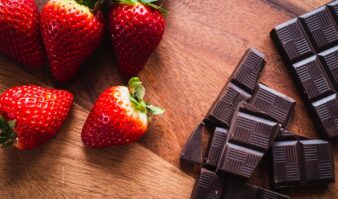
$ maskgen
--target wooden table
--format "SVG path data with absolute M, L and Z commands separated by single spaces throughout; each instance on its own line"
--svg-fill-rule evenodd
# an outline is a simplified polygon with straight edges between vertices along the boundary
M 179 154 L 192 130 L 201 120 L 218 94 L 247 48 L 254 47 L 266 54 L 267 65 L 260 80 L 271 87 L 296 99 L 297 103 L 294 119 L 290 129 L 298 134 L 316 138 L 319 134 L 315 129 L 285 68 L 269 36 L 270 30 L 278 24 L 320 6 L 329 1 L 325 0 L 230 0 L 223 1 L 203 0 L 182 0 L 180 1 L 166 1 L 165 6 L 171 12 L 167 18 L 167 29 L 162 42 L 140 75 L 147 90 L 147 101 L 165 107 L 167 111 L 163 116 L 154 117 L 148 133 L 138 143 L 123 147 L 94 150 L 85 148 L 80 139 L 80 131 L 86 117 L 94 101 L 105 88 L 122 83 L 114 62 L 109 41 L 107 37 L 91 58 L 85 63 L 77 76 L 66 85 L 55 84 L 45 71 L 29 71 L 17 66 L 4 58 L 0 58 L 0 91 L 16 85 L 21 85 L 29 83 L 65 88 L 75 93 L 75 104 L 70 117 L 63 128 L 51 142 L 37 150 L 24 152 L 13 150 L 0 150 L 0 192 L 1 198 L 83 198 L 87 197 L 104 198 L 189 198 L 194 181 L 193 174 L 187 175 L 179 169 Z M 338 184 L 331 184 L 327 187 L 311 187 L 284 192 L 295 198 L 338 198 Z M 260 185 L 268 186 L 268 181 L 266 161 L 263 161 L 254 176 L 250 181 Z M 44 1 L 39 0 L 38 5 L 42 6 Z M 337 153 L 335 157 L 337 163 L 338 159 Z

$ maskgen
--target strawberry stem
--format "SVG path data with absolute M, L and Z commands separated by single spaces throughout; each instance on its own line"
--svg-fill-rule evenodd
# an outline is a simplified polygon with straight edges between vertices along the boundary
M 17 121 L 13 120 L 7 121 L 4 117 L 0 116 L 0 144 L 5 148 L 13 145 L 15 141 L 16 137 L 16 134 L 13 129 L 15 128 L 16 122 Z
M 95 11 L 100 9 L 105 0 L 76 0 L 79 4 L 84 5 L 91 9 L 91 11 Z
M 155 115 L 161 114 L 165 112 L 165 110 L 159 107 L 154 106 L 146 103 L 143 99 L 145 95 L 145 89 L 142 84 L 142 83 L 138 77 L 134 77 L 130 79 L 128 83 L 128 87 L 130 95 L 130 101 L 134 104 L 137 109 L 144 113 Z
M 167 15 L 169 12 L 160 5 L 154 4 L 159 0 L 115 0 L 116 2 L 121 3 L 132 5 L 135 5 L 137 3 L 141 3 L 156 10 L 160 11 L 163 15 Z

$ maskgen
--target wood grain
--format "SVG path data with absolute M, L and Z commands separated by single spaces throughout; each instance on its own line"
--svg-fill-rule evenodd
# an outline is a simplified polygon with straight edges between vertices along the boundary
M 267 64 L 260 80 L 269 86 L 297 100 L 296 112 L 291 127 L 292 131 L 312 138 L 319 137 L 291 80 L 268 34 L 273 27 L 287 20 L 325 4 L 329 0 L 229 0 L 217 2 L 210 0 L 183 0 L 179 1 L 165 1 L 165 6 L 170 12 L 166 19 L 167 27 L 163 40 L 140 75 L 147 90 L 147 101 L 166 108 L 167 112 L 162 116 L 154 117 L 148 133 L 137 144 L 125 147 L 94 151 L 84 149 L 79 138 L 80 128 L 86 115 L 101 92 L 110 86 L 124 83 L 117 72 L 108 35 L 94 54 L 84 64 L 79 73 L 71 82 L 61 85 L 56 83 L 45 70 L 39 71 L 32 71 L 19 68 L 4 58 L 0 58 L 0 87 L 2 91 L 11 86 L 29 83 L 41 84 L 71 90 L 74 94 L 77 105 L 67 124 L 52 142 L 41 149 L 31 152 L 4 151 L 0 154 L 3 160 L 0 164 L 1 176 L 6 176 L 0 183 L 0 192 L 9 198 L 30 196 L 43 196 L 80 197 L 84 194 L 95 197 L 132 198 L 188 198 L 192 183 L 192 178 L 185 175 L 177 169 L 179 165 L 179 154 L 191 132 L 204 116 L 247 48 L 254 47 L 266 54 Z M 338 185 L 330 184 L 328 188 L 318 187 L 293 190 L 286 193 L 297 198 L 338 198 Z M 257 184 L 268 186 L 267 163 L 265 159 L 261 164 L 251 181 Z M 127 194 L 127 183 L 133 184 L 133 193 Z M 41 8 L 47 0 L 36 0 Z M 161 186 L 156 186 L 159 181 Z
M 85 148 L 81 142 L 80 133 L 85 120 L 89 112 L 77 105 L 74 105 L 71 115 L 59 134 L 53 140 L 43 147 L 36 150 L 23 152 L 15 150 L 0 150 L 0 174 L 1 178 L 0 183 L 0 188 L 1 198 L 118 198 L 140 198 L 140 196 L 147 198 L 175 198 L 180 199 L 189 197 L 194 180 L 161 158 L 142 146 L 136 143 L 128 146 L 100 150 L 96 150 Z M 18 68 L 10 64 L 0 64 L 1 92 L 11 86 L 25 84 L 29 83 L 34 84 L 39 84 L 33 77 L 23 72 Z

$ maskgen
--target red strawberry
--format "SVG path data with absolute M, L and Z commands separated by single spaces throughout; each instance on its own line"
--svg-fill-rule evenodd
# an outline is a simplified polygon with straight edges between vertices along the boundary
M 30 67 L 36 68 L 44 66 L 45 57 L 43 44 L 42 39 L 40 34 L 39 19 L 39 13 L 38 8 L 33 0 L 0 0 L 0 53 L 4 55 L 9 58 L 13 59 L 20 63 Z
M 78 70 L 84 61 L 90 56 L 100 43 L 103 37 L 104 29 L 104 18 L 101 10 L 93 8 L 102 3 L 101 1 L 85 0 L 50 0 L 44 7 L 41 14 L 41 29 L 44 42 L 47 52 L 49 64 L 53 75 L 58 81 L 63 82 L 68 81 Z
M 149 2 L 154 2 L 157 0 L 118 0 L 119 3 L 114 4 L 109 15 L 109 23 L 110 33 L 112 37 L 112 42 L 120 72 L 124 76 L 128 78 L 137 75 L 144 67 L 149 57 L 159 44 L 164 33 L 165 25 L 164 17 L 162 13 L 167 11 L 161 8 L 161 7 Z
M 106 90 L 100 95 L 87 119 L 82 131 L 82 140 L 84 144 L 90 147 L 97 148 L 107 147 L 115 145 L 120 145 L 135 142 L 143 136 L 147 130 L 148 124 L 148 114 L 160 114 L 164 112 L 164 110 L 145 103 L 143 99 L 145 91 L 138 77 L 134 77 L 129 82 L 129 88 L 122 86 L 118 86 L 112 87 Z
M 15 87 L 7 90 L 0 96 L 0 143 L 4 146 L 9 146 L 13 145 L 20 150 L 33 149 L 43 144 L 56 134 L 69 113 L 73 100 L 73 95 L 67 91 L 46 88 L 28 85 L 26 86 Z

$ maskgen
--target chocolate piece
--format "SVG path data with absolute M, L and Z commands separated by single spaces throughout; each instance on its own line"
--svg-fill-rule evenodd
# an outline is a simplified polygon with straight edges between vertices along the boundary
M 285 95 L 266 86 L 260 83 L 259 83 L 255 91 L 255 93 L 252 97 L 249 103 L 260 109 L 276 120 L 285 127 L 287 126 L 290 120 L 296 103 L 295 100 Z
M 275 27 L 271 32 L 271 36 L 284 61 L 287 66 L 294 81 L 306 105 L 313 120 L 321 133 L 328 138 L 332 138 L 338 136 L 338 120 L 338 104 L 335 98 L 338 88 L 338 16 L 338 0 L 314 10 Z M 330 110 L 327 109 L 329 105 Z
M 201 164 L 202 162 L 202 133 L 205 128 L 204 124 L 199 124 L 199 126 L 195 129 L 194 130 L 189 138 L 182 151 L 180 156 L 180 160 L 184 162 L 194 163 Z
M 334 19 L 330 12 L 328 6 L 324 6 L 319 8 L 305 14 L 299 17 L 302 22 L 307 33 L 312 42 L 313 45 L 316 49 L 318 51 L 328 48 L 329 46 L 333 46 L 337 44 L 338 40 L 338 29 Z
M 333 137 L 337 136 L 338 126 L 338 103 L 337 94 L 334 94 L 317 101 L 313 103 L 312 104 L 312 109 L 314 110 L 315 114 L 316 121 L 318 126 L 325 130 L 328 137 Z
M 225 173 L 229 173 L 235 175 L 245 178 L 249 178 L 251 176 L 258 165 L 264 154 L 264 153 L 257 151 L 248 148 L 233 144 L 229 143 L 227 143 L 223 151 L 221 159 L 218 166 L 217 172 L 221 174 Z
M 224 128 L 217 127 L 214 132 L 210 144 L 208 152 L 206 158 L 205 163 L 205 167 L 210 168 L 208 169 L 214 170 L 216 169 L 224 147 L 227 139 L 228 130 Z
M 209 171 L 205 169 L 201 169 L 200 177 L 196 182 L 190 199 L 271 199 L 288 199 L 289 197 L 267 189 L 254 185 L 249 184 L 232 178 L 223 179 L 218 176 L 215 172 Z
M 275 27 L 271 32 L 271 36 L 281 55 L 288 64 L 293 63 L 311 55 L 315 54 L 314 48 L 310 42 L 300 21 L 297 17 Z
M 237 86 L 231 83 L 230 82 L 228 86 L 226 89 L 216 101 L 216 102 L 211 109 L 208 114 L 205 120 L 206 123 L 211 125 L 225 127 L 229 127 L 230 125 L 233 114 L 234 113 L 236 108 L 241 101 L 245 101 L 251 97 L 252 96 Z
M 251 94 L 253 93 L 254 89 L 255 88 L 260 74 L 262 70 L 264 65 L 265 65 L 264 54 L 263 54 L 255 49 L 251 48 L 250 48 L 241 60 L 231 78 L 231 82 L 238 85 L 240 87 L 247 92 Z
M 328 50 L 324 51 L 318 55 L 322 62 L 329 76 L 333 83 L 336 90 L 338 89 L 338 50 L 338 46 L 335 47 Z
M 272 148 L 273 176 L 274 187 L 279 188 L 299 186 L 314 184 L 325 184 L 335 181 L 334 166 L 332 147 L 328 141 L 320 140 L 290 140 L 288 141 L 282 141 L 274 142 Z
M 257 83 L 258 78 L 265 64 L 264 55 L 255 49 L 251 48 L 246 53 L 243 57 L 226 85 L 218 97 L 205 117 L 204 122 L 208 125 L 225 127 L 229 128 L 233 114 L 239 103 L 243 101 L 247 101 L 251 96 Z
M 201 171 L 200 175 L 198 180 L 196 180 L 194 188 L 191 195 L 191 199 L 219 199 L 221 198 L 222 190 L 222 185 L 216 173 L 202 168 Z
M 236 111 L 232 120 L 231 127 L 229 131 L 228 139 L 223 151 L 222 156 L 217 169 L 217 172 L 221 174 L 226 173 L 234 174 L 243 178 L 249 178 L 253 173 L 255 169 L 258 165 L 264 154 L 269 148 L 276 137 L 280 130 L 280 125 L 275 121 L 270 119 L 270 116 L 262 112 L 257 112 L 257 110 L 254 106 L 247 103 L 242 103 Z
M 324 96 L 326 96 L 335 92 L 334 88 L 329 79 L 322 64 L 317 56 L 313 56 L 293 65 L 293 71 L 297 77 L 297 81 L 300 83 L 299 85 L 304 92 L 305 97 L 310 101 L 314 101 Z

